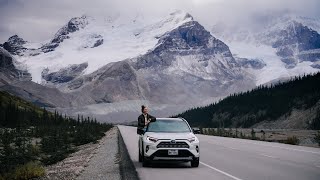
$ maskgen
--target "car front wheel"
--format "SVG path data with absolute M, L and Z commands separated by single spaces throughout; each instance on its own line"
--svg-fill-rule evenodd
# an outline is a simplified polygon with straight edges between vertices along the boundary
M 143 160 L 143 165 L 142 163 L 143 167 L 149 167 L 150 163 L 150 161 L 145 158 Z
M 199 158 L 194 158 L 191 162 L 191 167 L 198 167 L 199 165 Z

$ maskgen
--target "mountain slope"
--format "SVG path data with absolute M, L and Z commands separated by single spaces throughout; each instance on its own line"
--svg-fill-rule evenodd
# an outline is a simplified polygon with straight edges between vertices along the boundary
M 254 86 L 249 79 L 251 79 L 241 69 L 233 57 L 227 45 L 215 38 L 196 21 L 191 20 L 170 31 L 159 37 L 158 44 L 146 53 L 137 57 L 118 62 L 111 63 L 91 74 L 80 77 L 60 86 L 60 89 L 66 92 L 81 92 L 82 95 L 87 95 L 94 98 L 97 102 L 117 102 L 127 100 L 145 99 L 154 102 L 166 104 L 178 104 L 182 103 L 189 104 L 197 104 L 208 98 L 227 95 L 229 93 L 245 90 Z
M 223 23 L 217 23 L 211 28 L 214 35 L 228 44 L 233 55 L 236 59 L 240 59 L 244 58 L 250 60 L 261 62 L 266 65 L 261 69 L 248 68 L 243 69 L 252 74 L 256 77 L 256 84 L 259 85 L 264 84 L 279 79 L 285 79 L 296 76 L 302 75 L 306 73 L 314 73 L 319 71 L 319 65 L 320 61 L 319 54 L 319 44 L 320 36 L 319 34 L 320 20 L 298 16 L 290 14 L 286 14 L 281 16 L 275 16 L 271 14 L 268 14 L 261 17 L 259 22 L 255 21 L 254 26 L 245 26 L 237 24 L 228 25 Z
M 280 28 L 270 28 L 270 31 L 263 35 L 266 42 L 271 44 L 273 48 L 276 48 L 277 54 L 286 65 L 287 68 L 291 68 L 295 67 L 299 63 L 305 61 L 309 61 L 313 62 L 320 61 L 320 34 L 316 31 L 294 20 L 285 23 L 284 27 Z
M 230 96 L 215 104 L 204 107 L 195 108 L 178 115 L 187 119 L 193 126 L 212 127 L 242 127 L 246 128 L 251 127 L 269 128 L 302 129 L 320 129 L 320 73 L 296 78 L 288 82 L 281 83 L 274 86 L 261 86 L 253 90 L 244 93 L 236 94 Z
M 0 47 L 0 90 L 9 92 L 26 100 L 40 106 L 49 107 L 68 107 L 74 105 L 81 105 L 94 102 L 91 97 L 78 96 L 70 94 L 64 93 L 55 88 L 45 86 L 35 83 L 31 81 L 31 74 L 26 71 L 24 65 L 20 63 L 10 54 L 7 51 Z

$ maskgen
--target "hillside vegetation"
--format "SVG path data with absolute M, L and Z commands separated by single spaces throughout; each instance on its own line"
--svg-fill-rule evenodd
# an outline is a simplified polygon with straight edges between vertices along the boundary
M 64 116 L 56 112 L 52 113 L 38 107 L 17 97 L 13 96 L 8 93 L 0 91 L 0 175 L 0 179 L 29 179 L 44 175 L 44 171 L 41 165 L 48 165 L 64 159 L 69 154 L 75 151 L 78 145 L 94 142 L 103 137 L 105 132 L 113 126 L 106 124 L 102 124 L 91 118 L 80 116 L 76 119 Z
M 276 84 L 278 85 L 260 86 L 253 90 L 237 94 L 233 94 L 217 103 L 214 103 L 204 107 L 193 108 L 175 116 L 176 117 L 185 117 L 192 126 L 207 127 L 237 127 L 247 128 L 256 126 L 260 124 L 267 125 L 271 123 L 273 128 L 282 128 L 283 124 L 286 123 L 285 127 L 299 129 L 320 129 L 320 73 L 312 75 L 306 75 L 302 77 L 297 77 L 287 82 Z

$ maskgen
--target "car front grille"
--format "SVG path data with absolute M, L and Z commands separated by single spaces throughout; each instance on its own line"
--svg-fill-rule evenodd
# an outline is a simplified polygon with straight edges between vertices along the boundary
M 178 151 L 178 155 L 168 155 L 168 150 L 160 150 L 156 151 L 152 156 L 155 157 L 193 157 L 193 154 L 187 150 L 180 150 Z
M 177 142 L 173 143 L 169 141 L 167 142 L 160 142 L 157 146 L 157 148 L 189 148 L 189 145 L 185 142 Z

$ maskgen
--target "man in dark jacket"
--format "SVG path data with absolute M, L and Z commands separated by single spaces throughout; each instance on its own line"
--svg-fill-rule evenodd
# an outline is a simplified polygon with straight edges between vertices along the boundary
M 142 113 L 138 118 L 138 129 L 142 129 L 146 128 L 147 125 L 151 122 L 157 121 L 155 120 L 157 119 L 153 116 L 149 114 L 148 113 L 148 108 L 146 106 L 142 105 L 141 108 Z

